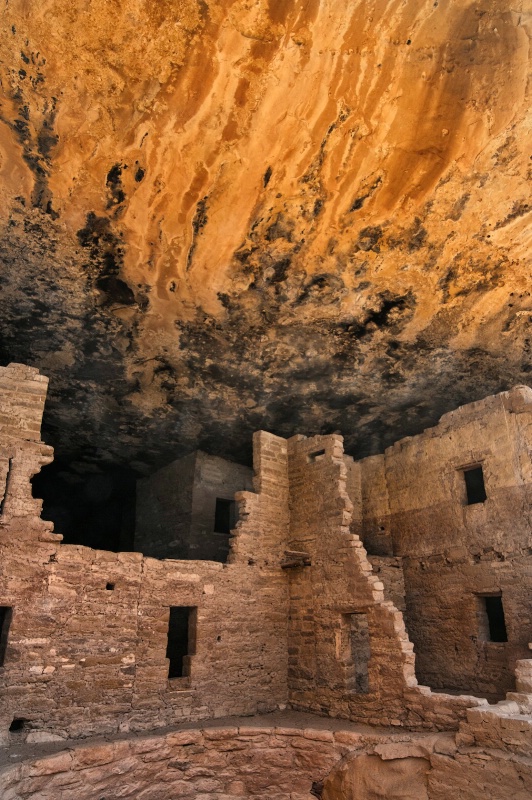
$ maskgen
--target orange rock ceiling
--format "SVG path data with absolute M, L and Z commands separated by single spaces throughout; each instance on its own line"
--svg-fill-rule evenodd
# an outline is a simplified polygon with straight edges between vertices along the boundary
M 530 234 L 532 155 L 530 96 L 532 9 L 529 0 L 197 0 L 7 0 L 2 11 L 0 138 L 1 239 L 0 362 L 20 361 L 36 365 L 52 377 L 46 433 L 61 457 L 127 463 L 144 472 L 197 446 L 243 460 L 250 454 L 250 431 L 261 427 L 284 435 L 342 430 L 349 451 L 361 457 L 434 423 L 440 414 L 460 404 L 530 380 Z

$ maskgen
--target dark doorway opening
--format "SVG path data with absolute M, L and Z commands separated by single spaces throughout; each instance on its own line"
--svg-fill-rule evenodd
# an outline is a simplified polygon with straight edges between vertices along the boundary
M 10 733 L 18 733 L 22 731 L 26 726 L 27 719 L 22 718 L 14 718 L 10 725 L 9 730 Z
M 166 656 L 169 660 L 169 666 L 168 679 L 190 677 L 190 656 L 194 655 L 195 648 L 197 608 L 193 607 L 170 607 L 167 650 Z
M 464 476 L 466 489 L 467 505 L 483 503 L 487 499 L 482 466 L 478 466 L 464 470 Z
M 81 463 L 69 464 L 55 461 L 32 478 L 33 496 L 43 500 L 42 519 L 53 521 L 55 532 L 63 535 L 63 543 L 83 545 L 93 548 L 117 552 L 134 551 L 136 481 L 137 475 L 133 470 L 118 466 L 95 466 L 93 470 Z
M 508 641 L 504 610 L 502 600 L 502 595 L 491 595 L 481 596 L 479 600 L 481 604 L 484 618 L 482 628 L 483 638 L 487 641 L 503 643 Z
M 228 534 L 235 526 L 237 520 L 236 513 L 236 502 L 231 500 L 216 498 L 214 528 L 214 532 Z
M 12 607 L 0 606 L 0 667 L 4 666 L 5 658 L 7 647 L 9 633 L 9 629 L 11 624 L 13 611 Z

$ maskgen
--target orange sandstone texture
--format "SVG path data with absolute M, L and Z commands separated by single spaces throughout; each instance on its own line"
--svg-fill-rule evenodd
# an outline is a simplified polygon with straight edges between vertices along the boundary
M 349 451 L 364 455 L 436 421 L 444 410 L 525 381 L 530 367 L 529 317 L 530 44 L 531 12 L 525 0 L 409 0 L 201 1 L 10 0 L 3 12 L 0 125 L 2 260 L 2 358 L 38 364 L 53 378 L 48 421 L 59 428 L 57 445 L 65 458 L 93 445 L 96 458 L 129 459 L 142 471 L 198 444 L 212 452 L 249 458 L 249 435 L 259 426 L 281 433 L 345 431 Z M 113 423 L 121 426 L 120 442 L 112 434 Z
M 232 798 L 252 798 L 256 800 L 310 800 L 321 796 L 325 800 L 413 800 L 447 800 L 458 795 L 466 800 L 488 797 L 492 800 L 528 800 L 532 787 L 529 759 L 518 755 L 511 758 L 501 749 L 483 749 L 471 735 L 468 745 L 460 741 L 464 736 L 397 734 L 382 730 L 373 731 L 332 720 L 330 730 L 323 729 L 320 719 L 292 713 L 245 720 L 236 718 L 223 721 L 222 726 L 189 726 L 167 733 L 74 743 L 66 750 L 56 752 L 58 745 L 46 745 L 38 750 L 29 748 L 23 761 L 14 764 L 7 759 L 0 762 L 0 787 L 6 800 L 88 800 L 107 795 L 146 800 L 164 800 L 169 797 L 209 800 L 228 800 Z

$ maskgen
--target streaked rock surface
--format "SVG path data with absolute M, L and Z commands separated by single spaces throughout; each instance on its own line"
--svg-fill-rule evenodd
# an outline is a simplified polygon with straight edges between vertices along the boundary
M 36 364 L 51 377 L 46 431 L 60 458 L 127 462 L 144 472 L 196 447 L 244 460 L 249 457 L 250 432 L 261 427 L 283 435 L 343 430 L 348 451 L 361 457 L 431 424 L 446 410 L 529 380 L 530 364 L 530 61 L 531 8 L 525 0 L 406 0 L 272 2 L 183 0 L 153 3 L 136 0 L 10 0 L 3 13 L 0 126 L 1 251 L 0 360 Z

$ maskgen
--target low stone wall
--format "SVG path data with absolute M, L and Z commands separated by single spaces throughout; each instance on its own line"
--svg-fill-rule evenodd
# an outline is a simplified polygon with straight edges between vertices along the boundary
M 138 800 L 168 800 L 172 798 L 204 800 L 226 800 L 233 798 L 312 800 L 311 789 L 321 784 L 343 755 L 368 743 L 361 733 L 292 727 L 262 727 L 249 724 L 241 726 L 212 727 L 176 731 L 162 735 L 75 746 L 46 757 L 28 760 L 0 771 L 0 795 L 3 800 L 95 800 L 126 798 Z
M 470 732 L 457 735 L 400 733 L 291 713 L 220 722 L 220 726 L 186 727 L 157 735 L 135 736 L 112 740 L 94 740 L 52 752 L 53 744 L 34 749 L 23 746 L 0 752 L 0 797 L 4 800 L 158 800 L 228 800 L 241 797 L 262 800 L 366 800 L 384 796 L 389 800 L 486 800 L 528 800 L 532 795 L 532 765 L 529 758 L 502 751 L 502 742 L 492 742 L 490 749 L 481 748 Z

